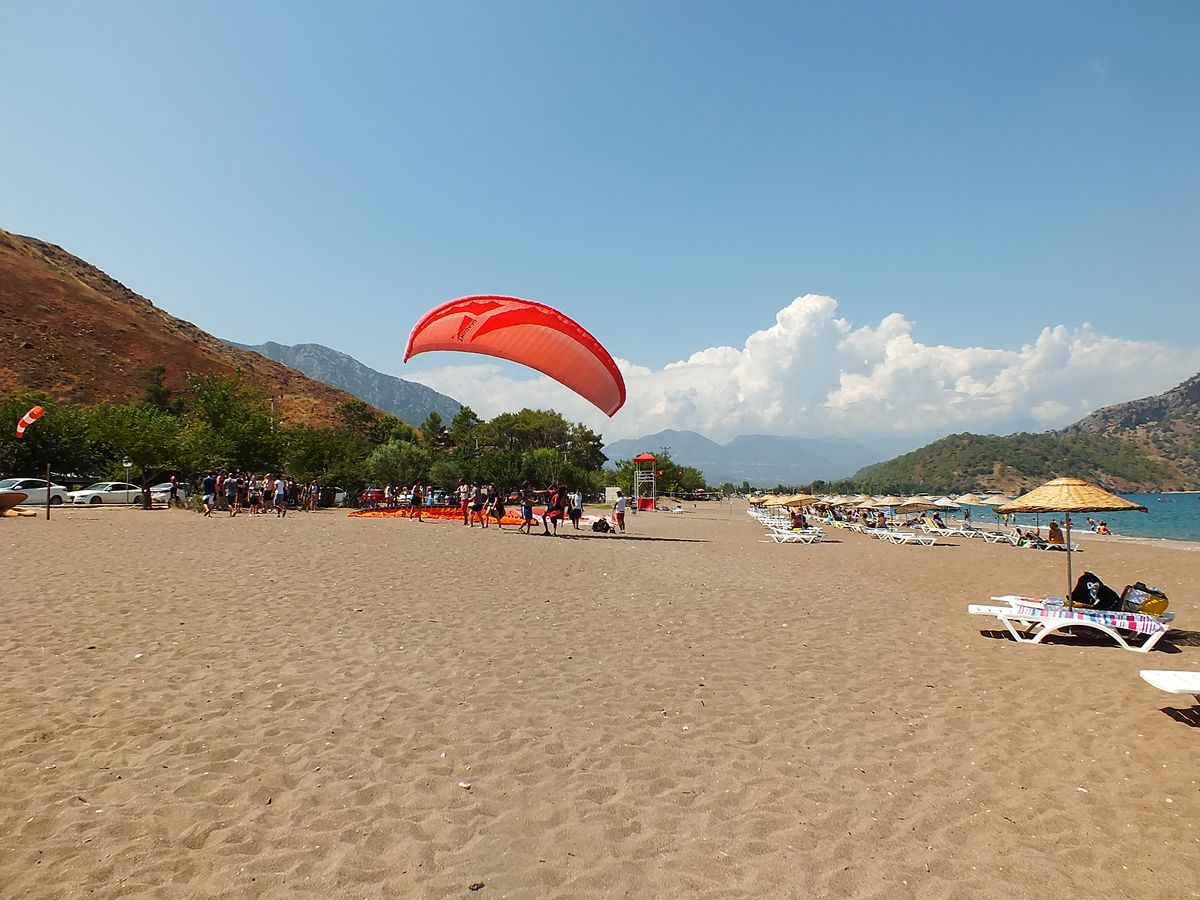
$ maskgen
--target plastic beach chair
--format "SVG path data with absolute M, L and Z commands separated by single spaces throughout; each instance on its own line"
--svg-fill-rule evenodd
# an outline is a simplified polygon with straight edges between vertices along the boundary
M 1102 632 L 1115 640 L 1122 649 L 1143 653 L 1152 649 L 1169 629 L 1168 623 L 1161 618 L 1133 613 L 1089 610 L 1045 605 L 1043 601 L 1014 598 L 1005 605 L 968 605 L 968 612 L 973 615 L 993 616 L 1003 624 L 1015 641 L 1030 644 L 1040 643 L 1048 636 L 1070 627 L 1086 627 Z M 1139 643 L 1130 643 L 1125 637 L 1140 633 L 1145 638 Z
M 759 542 L 788 543 L 802 543 L 809 544 L 820 542 L 824 537 L 824 533 L 820 528 L 796 529 L 777 527 L 773 527 L 767 532 L 766 539 Z
M 889 533 L 878 535 L 883 539 L 895 544 L 916 544 L 924 546 L 936 546 L 936 535 L 930 534 L 918 534 L 914 532 L 887 532 Z
M 1200 703 L 1200 672 L 1160 670 L 1141 670 L 1139 674 L 1148 683 L 1164 691 L 1175 694 L 1192 694 Z

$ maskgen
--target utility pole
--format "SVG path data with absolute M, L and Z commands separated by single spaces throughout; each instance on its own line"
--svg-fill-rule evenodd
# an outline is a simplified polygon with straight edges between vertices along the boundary
M 273 394 L 270 398 L 271 410 L 271 432 L 274 433 L 275 429 L 276 405 L 276 398 Z

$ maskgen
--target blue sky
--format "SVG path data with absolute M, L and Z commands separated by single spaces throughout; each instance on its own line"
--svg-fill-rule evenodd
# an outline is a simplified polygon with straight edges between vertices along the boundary
M 196 7 L 121 3 L 8 4 L 0 41 L 4 129 L 0 227 L 58 242 L 179 316 L 235 341 L 324 342 L 382 370 L 472 394 L 491 377 L 515 380 L 512 370 L 447 370 L 445 354 L 401 366 L 407 330 L 434 303 L 470 292 L 510 293 L 542 300 L 572 313 L 619 357 L 660 375 L 664 365 L 724 344 L 744 352 L 753 331 L 787 324 L 776 318 L 803 294 L 835 298 L 826 318 L 884 333 L 889 315 L 902 314 L 917 344 L 1020 353 L 1048 326 L 1066 325 L 1073 362 L 1111 339 L 1130 352 L 1161 353 L 1138 342 L 1167 342 L 1163 358 L 1124 390 L 1158 391 L 1195 372 L 1200 344 L 1200 121 L 1200 6 L 1192 2 L 1009 4 L 401 3 L 211 3 Z M 1129 397 L 1098 389 L 1085 398 L 1064 378 L 1072 397 L 1010 394 L 1005 408 L 1057 402 L 1065 409 L 1036 417 L 1019 409 L 986 419 L 996 428 L 1062 424 L 1082 408 Z M 928 377 L 954 396 L 995 396 L 1012 367 L 993 361 L 987 374 L 953 363 Z M 647 377 L 642 412 L 617 428 L 705 425 L 662 399 L 675 390 Z M 846 422 L 787 414 L 746 419 L 757 430 L 855 430 Z M 841 357 L 823 359 L 839 371 L 808 406 L 847 388 Z M 991 381 L 974 395 L 963 377 Z M 745 383 L 730 402 L 749 402 Z

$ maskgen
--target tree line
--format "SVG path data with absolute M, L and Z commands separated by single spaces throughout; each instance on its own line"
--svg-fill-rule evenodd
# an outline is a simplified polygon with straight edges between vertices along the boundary
M 41 394 L 28 393 L 0 402 L 0 421 L 14 424 L 34 403 L 44 406 L 47 415 L 26 431 L 24 439 L 0 441 L 0 473 L 35 477 L 49 466 L 59 478 L 126 480 L 125 460 L 132 464 L 130 479 L 148 487 L 171 473 L 193 481 L 206 471 L 283 472 L 299 480 L 341 487 L 355 497 L 369 484 L 409 485 L 418 481 L 448 490 L 464 482 L 493 483 L 506 489 L 527 481 L 540 486 L 556 481 L 594 493 L 613 483 L 630 489 L 632 464 L 619 462 L 616 473 L 603 471 L 602 437 L 581 423 L 571 423 L 556 411 L 525 409 L 483 420 L 465 405 L 448 424 L 434 411 L 417 427 L 352 398 L 338 406 L 338 424 L 328 427 L 277 422 L 265 392 L 237 376 L 191 374 L 182 395 L 173 394 L 163 383 L 164 367 L 156 366 L 145 372 L 143 399 L 132 402 L 86 406 L 54 402 Z M 703 476 L 695 470 L 674 465 L 666 452 L 660 462 L 660 483 L 683 491 L 703 487 Z

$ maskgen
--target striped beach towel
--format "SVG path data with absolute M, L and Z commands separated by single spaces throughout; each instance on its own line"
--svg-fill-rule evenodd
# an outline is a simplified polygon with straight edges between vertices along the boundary
M 1167 630 L 1167 624 L 1155 617 L 1130 612 L 1087 610 L 1072 608 L 1064 608 L 1051 611 L 1041 604 L 1025 603 L 1018 601 L 1013 604 L 1018 614 L 1026 614 L 1032 617 L 1043 617 L 1049 614 L 1057 618 L 1077 619 L 1083 621 L 1099 623 L 1110 627 L 1146 635 L 1151 635 Z

